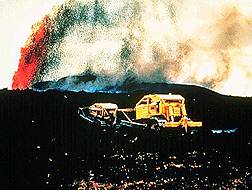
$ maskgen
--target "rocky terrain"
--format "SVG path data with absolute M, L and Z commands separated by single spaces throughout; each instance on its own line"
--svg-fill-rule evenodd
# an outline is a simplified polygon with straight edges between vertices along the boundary
M 20 91 L 0 90 L 0 96 L 0 169 L 1 189 L 248 189 L 252 184 L 252 128 L 251 124 L 252 98 L 247 98 L 224 96 L 199 87 L 191 86 L 156 84 L 154 88 L 150 87 L 129 93 L 97 93 L 73 92 L 50 90 L 43 92 L 28 90 Z M 77 113 L 78 107 L 89 105 L 95 102 L 111 102 L 116 103 L 121 107 L 132 107 L 145 93 L 180 93 L 185 97 L 188 112 L 192 119 L 203 121 L 204 128 L 199 134 L 191 135 L 181 133 L 172 133 L 168 131 L 149 131 L 131 128 L 100 128 L 83 121 Z M 229 129 L 238 128 L 237 133 L 230 133 L 212 134 L 211 129 Z

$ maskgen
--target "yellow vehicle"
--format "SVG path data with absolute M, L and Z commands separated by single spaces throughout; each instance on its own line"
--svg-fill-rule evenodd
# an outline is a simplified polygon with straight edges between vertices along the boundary
M 88 107 L 79 108 L 78 112 L 81 117 L 87 121 L 91 123 L 93 123 L 100 126 L 113 126 L 116 122 L 116 118 L 118 107 L 116 104 L 110 103 L 96 103 Z
M 107 119 L 111 116 L 115 116 L 114 117 L 116 116 L 117 109 L 118 111 L 118 106 L 116 104 L 110 103 L 97 103 L 93 104 L 93 105 L 89 107 L 90 113 L 92 115 L 96 117 L 98 117 L 102 118 Z
M 189 119 L 187 115 L 185 104 L 185 99 L 181 95 L 167 94 L 149 94 L 151 95 L 146 95 L 136 104 L 135 108 L 136 116 L 136 120 L 142 119 L 145 118 L 151 118 L 157 120 L 160 126 L 167 127 L 183 127 L 187 129 L 187 127 L 200 127 L 202 126 L 202 122 L 195 122 Z
M 88 109 L 83 108 L 79 108 L 79 113 L 81 117 L 90 122 L 102 126 L 123 126 L 145 128 L 157 129 L 164 128 L 176 128 L 183 127 L 187 131 L 188 127 L 194 128 L 198 128 L 202 126 L 202 121 L 195 122 L 188 118 L 185 105 L 185 99 L 181 95 L 169 94 L 150 94 L 145 96 L 136 104 L 135 108 L 129 108 L 119 109 L 117 105 L 112 103 L 96 103 L 88 107 Z M 135 117 L 130 117 L 128 113 L 134 113 Z M 119 116 L 121 114 L 123 118 Z

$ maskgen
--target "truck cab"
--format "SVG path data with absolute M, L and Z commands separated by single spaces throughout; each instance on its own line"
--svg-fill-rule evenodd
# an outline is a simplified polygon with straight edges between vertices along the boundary
M 112 126 L 116 123 L 118 107 L 116 104 L 110 103 L 96 103 L 88 107 L 79 108 L 79 110 L 78 111 L 80 116 L 87 121 L 96 125 L 101 126 Z
M 165 127 L 180 127 L 178 126 L 187 127 L 200 127 L 202 126 L 202 122 L 194 122 L 190 120 L 187 116 L 187 114 L 185 104 L 185 99 L 181 95 L 171 94 L 148 94 L 150 95 L 146 95 L 136 104 L 135 108 L 136 114 L 136 118 L 137 120 L 145 118 L 155 118 L 158 122 L 162 120 L 162 125 Z

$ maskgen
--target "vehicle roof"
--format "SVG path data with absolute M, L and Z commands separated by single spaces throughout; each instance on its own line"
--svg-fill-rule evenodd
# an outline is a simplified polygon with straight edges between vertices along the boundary
M 143 97 L 148 97 L 146 96 L 160 99 L 165 99 L 170 100 L 168 99 L 173 100 L 184 100 L 184 97 L 180 96 L 182 95 L 174 94 L 170 94 L 172 93 L 168 94 L 152 94 L 146 95 Z
M 89 107 L 97 107 L 107 109 L 118 109 L 118 108 L 117 104 L 111 103 L 96 103 L 91 106 Z

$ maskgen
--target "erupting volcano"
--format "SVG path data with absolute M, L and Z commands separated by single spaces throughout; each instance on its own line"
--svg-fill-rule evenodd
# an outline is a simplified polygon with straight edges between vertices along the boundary
M 217 2 L 219 3 L 196 1 L 157 1 L 147 0 L 143 1 L 135 0 L 127 1 L 123 0 L 117 1 L 112 0 L 94 1 L 83 0 L 81 1 L 69 1 L 61 5 L 57 6 L 32 28 L 32 32 L 25 45 L 21 50 L 21 55 L 18 68 L 13 77 L 12 89 L 19 89 L 33 88 L 38 82 L 51 81 L 57 81 L 65 77 L 64 89 L 78 91 L 93 87 L 104 89 L 109 86 L 119 86 L 123 84 L 130 78 L 136 82 L 197 84 L 224 94 L 244 96 L 251 96 L 252 92 L 251 84 L 252 76 L 251 62 L 252 58 L 252 37 L 251 33 L 252 23 L 252 16 L 248 6 L 244 1 L 238 2 Z M 85 76 L 90 74 L 94 77 L 92 81 L 86 82 L 70 76 Z

